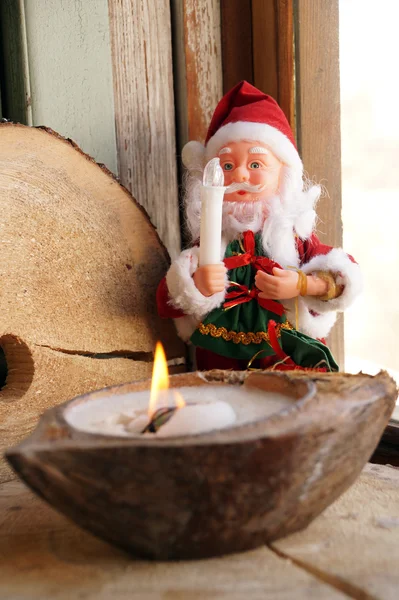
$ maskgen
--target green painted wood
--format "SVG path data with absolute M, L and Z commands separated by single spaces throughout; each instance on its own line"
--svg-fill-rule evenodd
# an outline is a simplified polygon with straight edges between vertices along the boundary
M 41 0 L 26 0 L 22 2 L 25 10 L 26 46 L 31 92 L 32 125 L 45 125 L 74 140 L 87 153 L 116 173 L 117 164 L 112 71 L 107 0 L 69 0 L 65 1 Z
M 0 5 L 0 32 L 2 60 L 2 99 L 1 116 L 13 121 L 28 124 L 28 96 L 26 88 L 26 79 L 27 67 L 23 51 L 22 34 L 23 29 L 22 25 L 21 8 L 24 4 L 19 0 L 1 0 Z

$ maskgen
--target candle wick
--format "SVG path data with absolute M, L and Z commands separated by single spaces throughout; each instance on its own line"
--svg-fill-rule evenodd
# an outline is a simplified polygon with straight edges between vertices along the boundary
M 156 433 L 162 426 L 168 422 L 173 415 L 178 409 L 177 407 L 161 407 L 154 412 L 149 422 L 142 431 L 141 434 L 148 433 Z

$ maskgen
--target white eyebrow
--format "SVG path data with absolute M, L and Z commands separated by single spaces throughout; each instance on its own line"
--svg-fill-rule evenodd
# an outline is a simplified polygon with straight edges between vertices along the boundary
M 257 146 L 249 149 L 249 153 L 252 154 L 268 154 L 268 150 L 266 148 L 258 146 Z
M 229 147 L 225 147 L 223 148 L 219 151 L 219 155 L 223 154 L 227 154 L 232 152 L 232 151 Z

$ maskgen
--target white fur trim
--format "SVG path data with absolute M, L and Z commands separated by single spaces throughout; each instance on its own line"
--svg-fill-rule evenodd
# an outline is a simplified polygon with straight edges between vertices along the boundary
M 336 320 L 336 312 L 334 311 L 326 312 L 322 314 L 313 315 L 309 312 L 309 308 L 307 302 L 307 298 L 298 298 L 298 330 L 313 338 L 323 338 L 327 337 Z M 295 300 L 286 300 L 283 303 L 286 308 L 286 317 L 295 328 L 296 322 Z
M 343 311 L 350 306 L 362 290 L 362 277 L 359 266 L 351 261 L 347 254 L 340 248 L 335 248 L 325 255 L 317 255 L 301 267 L 304 273 L 309 274 L 321 270 L 330 271 L 335 274 L 337 283 L 344 285 L 343 293 L 337 298 L 326 301 L 322 301 L 314 297 L 306 297 L 306 302 L 308 307 L 318 313 L 325 313 L 331 311 Z
M 298 299 L 299 332 L 300 331 L 314 338 L 323 338 L 327 337 L 336 320 L 336 312 L 345 310 L 353 301 L 360 292 L 362 287 L 362 280 L 359 266 L 351 261 L 349 257 L 341 248 L 331 250 L 328 254 L 315 256 L 307 263 L 301 266 L 301 270 L 308 275 L 319 270 L 330 271 L 337 275 L 337 282 L 345 286 L 341 297 L 327 301 L 322 301 L 314 297 L 308 296 Z M 295 300 L 284 301 L 288 320 L 295 326 Z M 310 314 L 311 310 L 318 314 Z
M 198 267 L 199 261 L 199 247 L 194 247 L 184 251 L 172 264 L 166 276 L 166 282 L 171 300 L 171 304 L 174 308 L 182 310 L 185 314 L 190 316 L 199 321 L 214 309 L 219 307 L 224 301 L 228 280 L 227 273 L 225 279 L 225 290 L 208 297 L 203 296 L 196 287 L 192 276 Z
M 281 132 L 277 129 L 269 125 L 262 123 L 240 121 L 226 124 L 218 130 L 207 143 L 205 154 L 207 161 L 216 155 L 219 149 L 231 142 L 248 140 L 258 141 L 266 144 L 281 161 L 293 168 L 296 173 L 302 178 L 303 167 L 302 162 L 296 149 L 290 140 Z
M 174 322 L 178 335 L 184 342 L 188 342 L 190 340 L 191 336 L 197 328 L 200 322 L 201 321 L 189 315 L 185 315 L 185 316 L 175 319 L 174 318 Z
M 205 148 L 200 142 L 194 141 L 190 141 L 183 147 L 182 152 L 182 161 L 185 167 L 191 170 L 201 170 L 205 167 L 204 160 L 205 152 Z

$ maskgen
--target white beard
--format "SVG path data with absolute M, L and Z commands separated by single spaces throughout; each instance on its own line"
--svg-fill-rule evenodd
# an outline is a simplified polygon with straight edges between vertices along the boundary
M 241 233 L 245 231 L 250 230 L 256 233 L 262 230 L 268 211 L 269 199 L 260 199 L 256 201 L 242 202 L 225 201 L 223 204 L 222 225 L 222 235 L 228 241 L 235 239 Z M 185 194 L 186 216 L 186 225 L 191 237 L 191 241 L 198 241 L 200 233 L 201 203 L 200 195 L 202 183 L 201 179 L 189 174 L 186 178 Z
M 262 198 L 256 201 L 244 202 L 237 202 L 229 201 L 223 203 L 222 226 L 222 234 L 225 239 L 229 241 L 235 238 L 241 233 L 248 230 L 252 231 L 256 233 L 262 230 L 266 218 L 268 213 L 268 200 Z
M 226 244 L 238 237 L 243 231 L 251 230 L 255 233 L 261 232 L 263 247 L 268 256 L 283 264 L 285 255 L 289 258 L 287 264 L 295 265 L 296 253 L 294 239 L 294 233 L 301 239 L 307 239 L 311 234 L 314 228 L 316 217 L 314 208 L 320 196 L 321 188 L 309 181 L 292 177 L 289 167 L 284 167 L 280 181 L 278 195 L 251 202 L 223 202 L 222 236 Z M 191 242 L 198 242 L 200 235 L 201 201 L 202 172 L 198 170 L 186 173 L 185 180 L 185 194 L 184 199 L 186 211 L 186 226 L 191 236 Z

